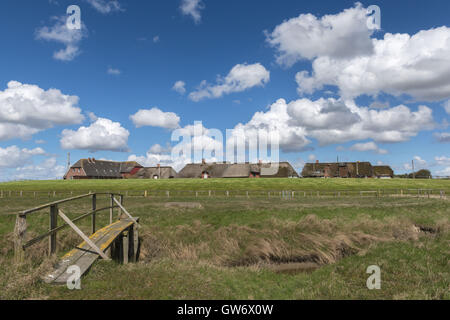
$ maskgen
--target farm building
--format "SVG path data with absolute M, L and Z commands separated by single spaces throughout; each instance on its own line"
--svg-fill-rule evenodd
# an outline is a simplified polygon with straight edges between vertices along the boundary
M 161 166 L 159 165 L 155 167 L 148 167 L 139 169 L 134 175 L 130 176 L 130 179 L 171 179 L 176 177 L 177 173 L 172 167 L 166 166 Z
M 324 163 L 317 161 L 314 163 L 307 163 L 302 170 L 302 176 L 306 178 L 393 178 L 394 174 L 393 170 L 388 166 L 374 166 L 369 162 L 358 162 Z
M 138 172 L 143 166 L 134 161 L 118 162 L 113 161 L 97 160 L 94 158 L 90 158 L 86 159 L 82 159 L 73 164 L 67 172 L 64 177 L 65 180 L 94 179 L 119 179 L 128 178 Z
M 287 162 L 280 162 L 278 173 L 274 175 L 266 175 L 262 169 L 265 168 L 270 168 L 271 164 L 269 163 L 261 163 L 256 164 L 248 163 L 234 163 L 234 164 L 225 162 L 223 163 L 207 163 L 204 161 L 200 164 L 188 164 L 178 173 L 177 178 L 239 178 L 280 178 L 299 177 L 297 173 L 291 165 Z

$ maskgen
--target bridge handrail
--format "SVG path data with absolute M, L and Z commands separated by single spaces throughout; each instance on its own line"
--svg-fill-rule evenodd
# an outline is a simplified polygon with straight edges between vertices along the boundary
M 119 220 L 123 209 L 123 195 L 112 193 L 91 193 L 73 197 L 38 206 L 34 208 L 17 213 L 16 222 L 14 232 L 14 238 L 15 260 L 19 263 L 23 261 L 24 257 L 24 250 L 29 247 L 49 237 L 49 255 L 56 253 L 56 233 L 68 227 L 73 228 L 72 224 L 88 217 L 92 217 L 92 234 L 94 234 L 96 230 L 96 213 L 110 209 L 110 224 L 112 224 L 114 212 L 113 212 L 116 207 L 119 211 Z M 57 218 L 62 215 L 57 205 L 80 199 L 91 197 L 92 197 L 92 209 L 91 211 L 71 220 L 60 226 L 57 225 Z M 50 212 L 49 216 L 50 224 L 49 231 L 28 241 L 25 241 L 27 228 L 27 215 L 50 207 Z M 97 208 L 97 195 L 109 195 L 110 199 L 110 205 L 102 208 Z M 120 200 L 115 199 L 117 195 Z

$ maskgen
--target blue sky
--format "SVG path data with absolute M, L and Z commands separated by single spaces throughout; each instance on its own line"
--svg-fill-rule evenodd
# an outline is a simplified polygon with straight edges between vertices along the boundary
M 173 129 L 186 128 L 201 120 L 205 129 L 236 129 L 239 123 L 247 134 L 268 127 L 281 131 L 281 159 L 290 161 L 299 169 L 308 161 L 358 160 L 389 164 L 399 173 L 410 171 L 411 160 L 415 159 L 416 166 L 429 168 L 436 175 L 450 175 L 449 129 L 447 123 L 450 119 L 450 34 L 448 14 L 450 5 L 449 1 L 376 1 L 356 3 L 352 1 L 244 1 L 178 0 L 174 1 L 74 0 L 5 0 L 0 3 L 2 49 L 0 55 L 0 180 L 56 178 L 64 174 L 67 152 L 71 153 L 72 162 L 85 157 L 116 160 L 137 160 L 145 165 L 171 164 L 179 169 L 188 159 L 170 159 L 168 145 Z M 366 30 L 361 15 L 370 4 L 381 8 L 381 30 Z M 81 10 L 82 31 L 65 31 L 66 8 L 77 4 Z

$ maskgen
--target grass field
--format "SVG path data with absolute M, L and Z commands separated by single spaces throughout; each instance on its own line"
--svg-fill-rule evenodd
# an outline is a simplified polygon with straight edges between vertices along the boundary
M 322 191 L 359 190 L 421 189 L 450 190 L 450 181 L 421 180 L 281 179 L 238 180 L 160 180 L 14 182 L 0 184 L 0 190 L 43 192 L 35 198 L 30 196 L 0 198 L 0 299 L 450 299 L 450 204 L 449 199 L 387 196 L 383 197 L 301 197 L 285 200 L 279 198 L 211 197 L 173 196 L 169 199 L 136 197 L 125 198 L 125 206 L 135 216 L 140 217 L 142 226 L 140 262 L 123 266 L 114 262 L 98 261 L 82 280 L 82 290 L 76 291 L 44 284 L 38 279 L 58 258 L 46 258 L 47 242 L 42 242 L 29 249 L 27 263 L 18 267 L 13 264 L 13 232 L 16 212 L 58 199 L 63 194 L 48 198 L 46 191 L 63 192 L 169 190 L 245 190 L 252 191 L 289 190 L 318 190 Z M 44 232 L 48 227 L 48 213 L 44 211 L 29 218 L 30 236 Z M 381 267 L 382 290 L 368 290 L 366 268 L 372 264 Z M 65 229 L 58 237 L 59 256 L 81 242 L 77 236 Z M 90 203 L 84 199 L 63 206 L 63 211 L 74 217 L 89 210 Z M 98 217 L 98 225 L 107 225 L 107 212 Z M 89 220 L 78 223 L 85 232 L 89 231 Z M 107 205 L 107 198 L 99 198 L 98 206 Z

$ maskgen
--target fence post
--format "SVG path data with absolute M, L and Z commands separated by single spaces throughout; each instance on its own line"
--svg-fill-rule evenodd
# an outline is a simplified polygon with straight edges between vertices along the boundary
M 50 220 L 49 229 L 52 230 L 56 228 L 57 227 L 58 205 L 54 205 L 50 207 Z M 56 253 L 56 241 L 57 241 L 56 237 L 56 233 L 54 233 L 49 236 L 49 255 Z
M 110 196 L 110 224 L 112 224 L 113 220 L 113 212 L 114 202 L 113 197 L 114 199 L 114 194 L 111 193 Z
M 226 191 L 226 194 L 228 198 L 229 196 L 229 191 Z
M 27 216 L 18 214 L 16 220 L 15 228 L 14 233 L 14 241 L 15 257 L 15 261 L 18 265 L 24 261 L 25 254 L 23 246 L 25 244 L 25 240 L 27 228 L 27 224 L 26 217 Z
M 93 213 L 92 217 L 91 234 L 94 234 L 96 231 L 96 213 Z M 97 206 L 96 207 L 96 202 L 97 198 L 96 194 L 93 194 L 92 197 L 92 211 L 95 211 Z
M 246 191 L 246 195 L 248 199 L 249 197 L 249 191 Z
M 128 264 L 129 256 L 129 233 L 130 232 L 126 231 L 124 232 L 123 233 L 122 239 L 123 257 L 123 264 Z
M 144 194 L 144 198 L 145 196 L 147 199 L 148 194 L 147 190 L 145 190 Z

